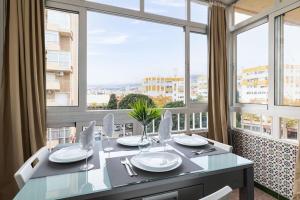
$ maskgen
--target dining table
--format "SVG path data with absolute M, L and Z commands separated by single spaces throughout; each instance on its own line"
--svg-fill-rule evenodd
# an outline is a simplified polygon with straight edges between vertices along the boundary
M 167 142 L 167 149 L 158 143 L 153 142 L 149 152 L 158 152 L 165 151 L 177 154 L 182 158 L 182 163 L 180 167 L 169 172 L 147 172 L 134 167 L 137 176 L 129 176 L 121 161 L 125 158 L 129 159 L 133 156 L 141 154 L 140 150 L 136 147 L 126 147 L 116 143 L 116 139 L 108 142 L 104 140 L 98 142 L 98 146 L 94 152 L 94 161 L 88 162 L 97 162 L 96 168 L 86 171 L 68 171 L 68 164 L 64 164 L 63 170 L 47 173 L 40 169 L 39 175 L 32 177 L 17 194 L 14 199 L 19 200 L 67 199 L 131 200 L 197 200 L 214 192 L 225 186 L 229 186 L 233 189 L 239 189 L 239 197 L 243 200 L 254 200 L 254 179 L 253 162 L 233 153 L 216 148 L 214 152 L 209 152 L 201 154 L 194 153 L 193 148 L 187 148 L 172 141 Z M 113 150 L 108 152 L 104 151 L 106 145 L 112 146 Z

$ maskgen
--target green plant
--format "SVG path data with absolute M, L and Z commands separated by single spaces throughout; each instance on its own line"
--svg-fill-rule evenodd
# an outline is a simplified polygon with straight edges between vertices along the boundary
M 117 99 L 115 94 L 111 94 L 110 97 L 107 107 L 107 109 L 112 109 L 110 110 L 114 109 L 117 109 Z
M 146 126 L 154 120 L 160 117 L 161 115 L 161 110 L 157 108 L 156 109 L 153 105 L 149 105 L 147 101 L 145 99 L 142 99 L 138 100 L 130 106 L 133 110 L 130 113 L 129 111 L 129 116 L 137 120 L 144 127 L 144 131 L 146 130 Z
M 145 100 L 147 103 L 148 107 L 155 107 L 155 103 L 153 101 L 149 96 L 141 94 L 129 94 L 123 98 L 119 103 L 119 109 L 130 109 L 132 105 L 138 101 L 139 100 Z

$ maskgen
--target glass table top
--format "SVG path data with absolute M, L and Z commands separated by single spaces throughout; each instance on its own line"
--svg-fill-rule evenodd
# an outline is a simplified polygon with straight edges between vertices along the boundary
M 89 194 L 92 193 L 107 191 L 113 189 L 110 181 L 106 164 L 106 158 L 111 158 L 118 157 L 135 155 L 139 153 L 139 150 L 132 150 L 108 152 L 104 152 L 101 145 L 99 153 L 100 161 L 100 168 L 91 170 L 86 172 L 80 172 L 51 176 L 40 178 L 30 179 L 14 198 L 20 200 L 28 199 L 32 200 L 51 199 L 57 199 Z M 188 173 L 178 174 L 175 176 L 184 176 L 193 173 L 205 173 L 242 166 L 247 166 L 253 164 L 251 161 L 231 153 L 205 156 L 190 158 L 189 160 L 202 168 Z M 163 151 L 162 147 L 157 146 L 150 149 L 150 151 Z M 169 145 L 167 147 L 168 150 L 173 150 L 182 155 L 183 154 L 173 147 Z M 155 181 L 155 178 L 152 178 L 148 181 Z M 137 181 L 136 184 L 141 183 Z

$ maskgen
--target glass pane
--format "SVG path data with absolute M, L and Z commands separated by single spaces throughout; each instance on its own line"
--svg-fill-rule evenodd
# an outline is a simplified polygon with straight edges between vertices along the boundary
M 191 21 L 197 22 L 205 24 L 208 24 L 208 6 L 201 3 L 202 2 L 195 1 L 191 1 Z
M 200 128 L 207 129 L 208 127 L 208 113 L 202 113 L 202 119 L 201 124 L 202 122 L 202 127 Z
M 269 70 L 268 61 L 268 24 L 263 24 L 247 31 L 241 33 L 237 35 L 237 84 L 237 92 L 236 94 L 237 102 L 242 103 L 247 103 L 266 104 L 268 100 L 268 68 Z
M 49 148 L 53 148 L 59 144 L 71 143 L 75 143 L 76 139 L 76 128 L 74 127 L 62 127 L 60 128 L 47 128 L 47 147 Z
M 180 107 L 184 106 L 185 94 L 184 88 L 185 84 L 184 74 L 185 75 L 184 33 L 182 28 L 159 24 L 154 23 L 93 12 L 88 12 L 87 30 L 88 34 L 87 47 L 87 103 L 89 108 L 100 109 L 125 109 L 130 108 L 131 102 L 138 98 L 146 98 L 149 102 L 153 102 L 158 107 Z
M 281 79 L 280 79 L 282 87 L 280 88 L 283 90 L 281 94 L 281 104 L 286 105 L 296 106 L 300 106 L 300 50 L 299 52 L 300 40 L 299 36 L 300 34 L 300 8 L 288 12 L 284 16 L 284 22 L 283 43 L 283 62 L 281 66 Z
M 261 122 L 261 118 L 260 115 L 251 113 L 242 113 L 241 118 L 241 124 L 242 128 L 248 130 L 256 132 L 260 132 L 261 130 L 261 125 L 260 127 Z
M 46 9 L 45 18 L 46 26 L 45 35 L 46 57 L 46 75 L 47 106 L 78 106 L 78 14 L 71 13 L 54 10 Z M 47 77 L 49 74 L 51 78 Z
M 234 18 L 235 24 L 237 24 L 259 13 L 273 6 L 275 1 L 273 0 L 239 0 L 234 6 Z
M 297 136 L 299 129 L 298 131 L 299 125 L 299 120 L 297 119 L 285 118 L 281 118 L 280 123 L 281 121 L 281 138 L 284 139 L 288 139 L 297 140 Z
M 139 5 L 139 0 L 125 0 L 127 1 L 123 0 L 87 0 L 90 1 L 98 3 L 105 4 L 107 4 L 108 5 L 120 7 L 130 9 L 139 10 L 140 6 Z
M 268 116 L 262 115 L 262 133 L 264 133 L 270 135 L 271 135 L 272 131 L 272 122 L 273 118 L 270 116 Z
M 208 65 L 207 56 L 208 58 L 207 51 L 208 51 L 207 44 L 207 36 L 202 34 L 192 33 L 190 35 L 190 96 L 192 101 L 195 102 L 207 102 L 208 100 L 208 75 L 207 73 Z
M 146 0 L 144 1 L 145 7 L 145 12 L 161 15 L 170 17 L 182 19 L 186 19 L 186 5 L 185 0 Z

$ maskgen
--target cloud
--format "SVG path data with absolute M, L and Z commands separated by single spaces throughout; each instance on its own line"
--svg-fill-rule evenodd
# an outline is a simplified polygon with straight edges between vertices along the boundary
M 153 4 L 166 6 L 179 7 L 185 7 L 185 1 L 179 0 L 152 0 L 151 3 Z
M 90 44 L 98 44 L 115 45 L 122 44 L 126 42 L 128 38 L 128 35 L 123 33 L 118 33 L 110 32 L 100 29 L 96 30 L 93 30 L 88 32 L 88 40 Z

